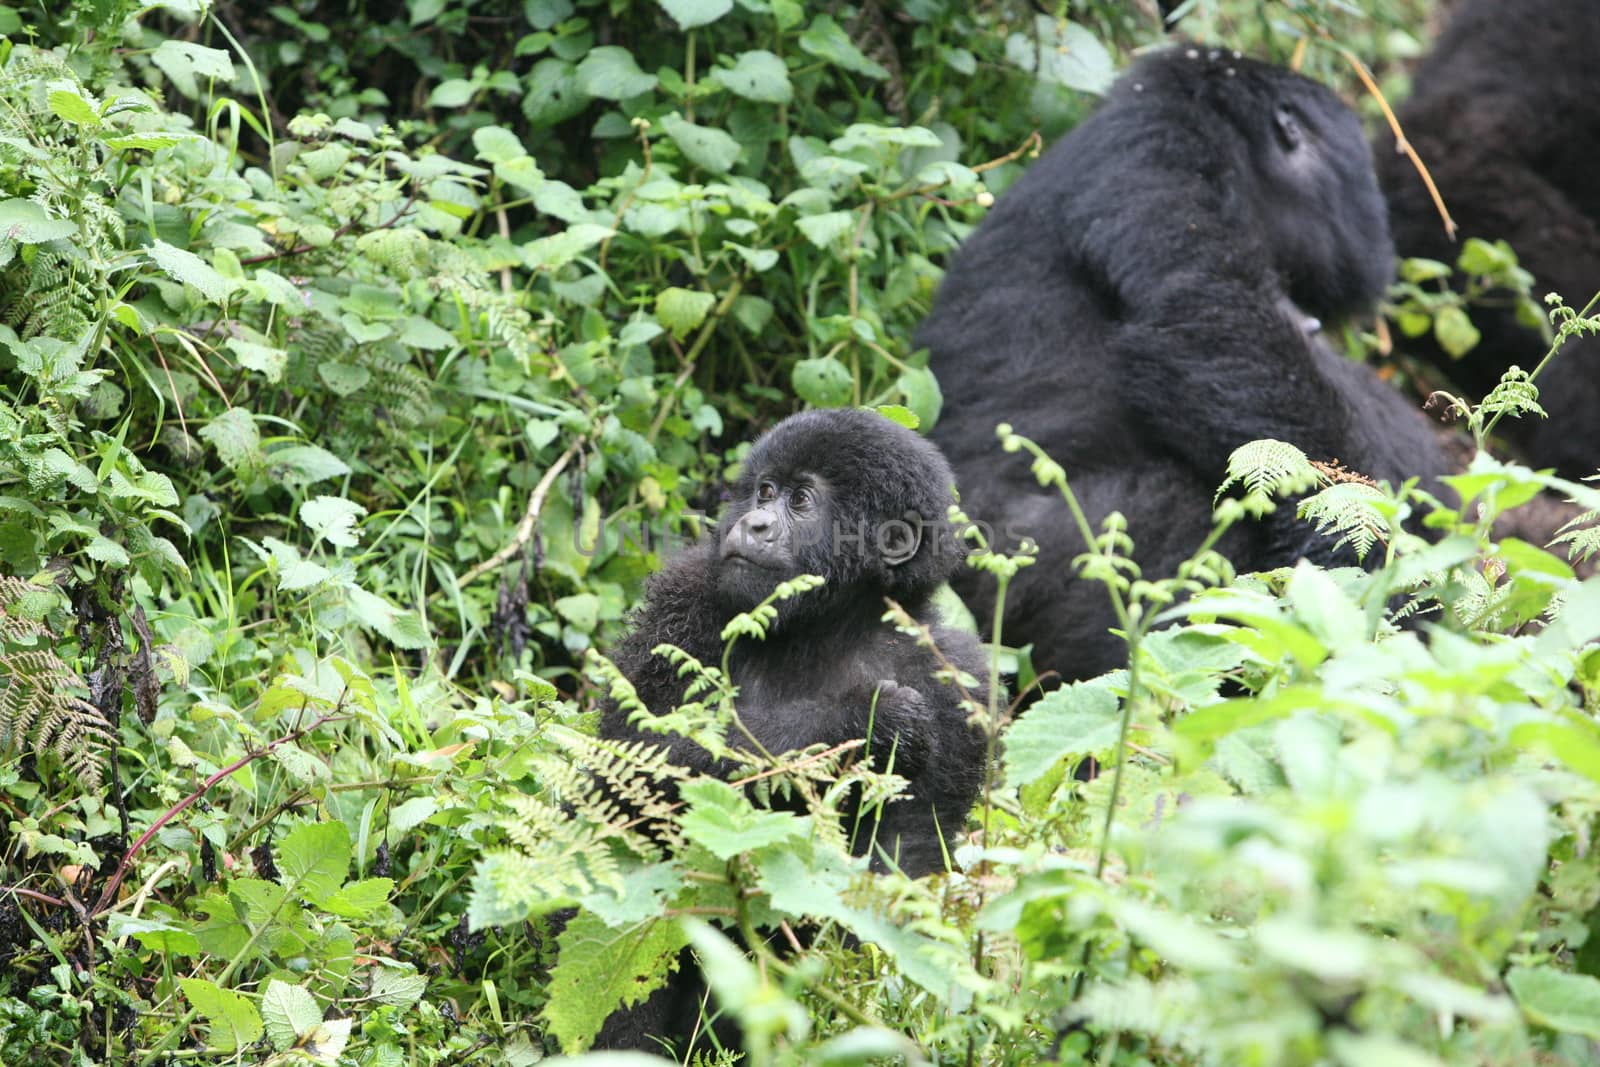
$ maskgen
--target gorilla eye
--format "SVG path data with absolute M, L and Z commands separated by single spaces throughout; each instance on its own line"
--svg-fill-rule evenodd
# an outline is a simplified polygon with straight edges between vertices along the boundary
M 815 502 L 815 492 L 808 487 L 802 486 L 795 489 L 791 495 L 791 506 L 798 510 L 808 510 Z
M 764 481 L 759 484 L 757 491 L 757 501 L 760 503 L 770 503 L 777 497 L 777 488 L 771 481 Z

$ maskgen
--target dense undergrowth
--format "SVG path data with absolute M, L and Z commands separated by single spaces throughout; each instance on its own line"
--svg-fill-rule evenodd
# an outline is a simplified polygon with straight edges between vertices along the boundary
M 1153 5 L 1091 2 L 1052 15 L 1023 4 L 806 5 L 780 0 L 220 5 L 83 2 L 0 11 L 0 1063 L 527 1063 L 585 1046 L 605 1012 L 694 944 L 754 1063 L 879 1062 L 1376 1065 L 1592 1062 L 1600 1022 L 1600 868 L 1590 847 L 1600 796 L 1600 584 L 1575 579 L 1566 555 L 1597 547 L 1582 525 L 1555 551 L 1495 533 L 1495 520 L 1551 487 L 1600 508 L 1600 493 L 1481 457 L 1458 480 L 1460 510 L 1345 483 L 1318 499 L 1319 516 L 1384 556 L 1380 569 L 1235 578 L 1206 556 L 1178 583 L 1139 582 L 1122 561 L 1129 531 L 1107 530 L 1086 565 L 1107 579 L 1135 648 L 1131 669 L 1046 696 L 1008 727 L 992 783 L 953 857 L 961 873 L 924 883 L 865 873 L 828 815 L 847 787 L 894 787 L 826 757 L 752 770 L 814 801 L 813 815 L 769 811 L 725 784 L 685 783 L 671 850 L 618 823 L 590 774 L 623 792 L 669 770 L 644 751 L 604 749 L 590 737 L 603 649 L 661 552 L 696 531 L 752 432 L 798 405 L 894 404 L 929 423 L 946 400 L 908 342 L 948 252 L 1038 145 L 1084 112 L 1131 49 L 1160 39 Z M 1343 45 L 1399 91 L 1427 4 L 1198 3 L 1194 31 L 1356 85 Z M 1465 307 L 1424 264 L 1396 292 L 1401 327 L 1465 343 Z M 1309 477 L 1303 456 L 1268 445 L 1237 457 L 1246 493 L 1222 521 Z M 707 699 L 673 721 L 713 743 L 728 713 L 714 675 Z M 1474 249 L 1467 275 L 1516 280 L 1503 250 Z M 1432 513 L 1433 544 L 1398 531 L 1402 508 Z M 778 952 L 759 931 L 807 928 L 804 952 Z M 1398 633 L 1385 617 L 1400 602 L 1431 625 Z M 1030 461 L 1015 438 L 996 442 L 996 463 Z M 578 908 L 557 940 L 543 917 Z

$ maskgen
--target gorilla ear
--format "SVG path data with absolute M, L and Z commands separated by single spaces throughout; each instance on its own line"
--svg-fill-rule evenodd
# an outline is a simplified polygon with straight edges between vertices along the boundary
M 915 511 L 907 511 L 903 519 L 892 520 L 881 525 L 877 537 L 877 545 L 884 563 L 890 567 L 897 567 L 910 561 L 917 553 L 922 539 L 922 519 Z
M 1300 122 L 1292 108 L 1284 104 L 1280 104 L 1275 108 L 1274 119 L 1275 133 L 1282 149 L 1287 153 L 1292 153 L 1303 145 L 1305 137 Z

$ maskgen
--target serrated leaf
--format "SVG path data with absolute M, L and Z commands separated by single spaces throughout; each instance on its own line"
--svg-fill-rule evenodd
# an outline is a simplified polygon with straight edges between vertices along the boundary
M 265 456 L 268 470 L 275 480 L 291 486 L 304 487 L 318 482 L 347 475 L 352 471 L 344 461 L 321 447 L 313 445 L 298 445 L 276 449 Z
M 351 847 L 348 831 L 342 822 L 305 823 L 291 830 L 278 844 L 276 858 L 285 888 L 313 903 L 336 893 L 343 883 L 350 865 Z
M 303 503 L 299 512 L 299 520 L 320 539 L 338 547 L 353 547 L 358 544 L 360 535 L 355 526 L 356 520 L 367 513 L 366 508 L 344 498 L 325 495 L 320 495 Z
M 1119 702 L 1111 687 L 1112 678 L 1103 677 L 1055 689 L 1038 701 L 1017 719 L 1008 732 L 1005 750 L 1005 773 L 1008 787 L 1018 787 L 1035 781 L 1052 769 L 1058 760 L 1068 756 L 1082 756 L 1105 751 L 1115 746 L 1120 727 Z
M 756 50 L 741 53 L 732 68 L 719 68 L 709 73 L 707 79 L 723 86 L 731 92 L 743 98 L 764 103 L 787 104 L 793 99 L 793 89 L 786 66 L 781 58 L 769 51 Z
M 207 1045 L 210 1049 L 221 1052 L 233 1052 L 254 1043 L 263 1033 L 262 1021 L 250 999 L 236 991 L 222 989 L 210 981 L 194 978 L 180 978 L 179 983 L 185 996 L 208 1023 Z
M 345 590 L 350 609 L 358 622 L 376 631 L 399 648 L 418 649 L 429 647 L 430 641 L 428 630 L 416 613 L 402 610 L 384 598 L 352 585 Z
M 732 9 L 733 0 L 657 0 L 661 7 L 669 14 L 682 30 L 687 30 L 712 23 L 723 17 Z
M 680 816 L 680 827 L 693 842 L 724 860 L 743 853 L 798 839 L 809 833 L 809 821 L 787 812 L 757 810 L 739 789 L 715 779 L 700 779 L 683 785 L 680 790 L 681 796 L 689 805 L 689 810 Z
M 224 300 L 232 290 L 233 284 L 196 254 L 170 245 L 158 239 L 151 243 L 148 250 L 152 259 L 159 268 L 177 281 L 193 286 L 208 300 L 218 302 Z
M 275 383 L 280 381 L 287 362 L 287 352 L 283 349 L 256 343 L 234 337 L 227 340 L 227 347 L 233 351 L 240 365 L 245 368 L 259 372 L 270 382 Z
M 345 918 L 358 919 L 368 917 L 385 906 L 394 887 L 394 880 L 386 877 L 366 879 L 343 886 L 337 891 L 320 899 L 317 903 L 326 911 Z
M 660 324 L 670 330 L 675 338 L 681 341 L 703 322 L 715 303 L 715 297 L 709 293 L 676 287 L 670 287 L 657 294 L 655 305 L 655 316 Z
M 654 89 L 658 81 L 655 75 L 645 73 L 639 67 L 632 53 L 619 46 L 606 45 L 592 48 L 575 70 L 578 87 L 589 96 L 609 100 L 624 100 Z
M 566 1053 L 578 1052 L 589 1047 L 604 1020 L 619 1006 L 637 1004 L 658 988 L 678 965 L 680 953 L 688 940 L 677 922 L 656 919 L 640 928 L 610 929 L 589 913 L 579 913 L 560 934 L 558 959 L 546 987 L 549 998 L 541 1014 Z
M 391 838 L 398 838 L 406 834 L 440 810 L 437 800 L 431 797 L 414 797 L 392 809 L 389 814 L 388 825 L 388 833 Z
M 408 967 L 381 966 L 373 969 L 370 997 L 378 1003 L 408 1009 L 419 1000 L 426 990 L 428 978 Z
M 101 119 L 89 102 L 74 90 L 64 89 L 50 90 L 47 96 L 47 102 L 51 111 L 64 121 L 81 126 L 97 127 L 101 125 Z
M 594 224 L 582 223 L 570 227 L 565 231 L 532 241 L 524 246 L 523 255 L 525 265 L 532 269 L 554 270 L 574 260 L 591 248 L 614 234 L 614 230 L 608 227 Z
M 557 58 L 546 58 L 539 61 L 529 73 L 522 103 L 523 114 L 535 129 L 551 126 L 577 115 L 585 108 L 592 98 L 582 87 L 577 71 L 573 64 Z
M 819 407 L 839 407 L 849 402 L 855 388 L 849 369 L 832 355 L 797 361 L 793 369 L 792 384 L 796 394 L 811 405 Z
M 659 119 L 661 127 L 690 161 L 704 169 L 718 174 L 725 173 L 737 162 L 742 150 L 740 144 L 730 135 L 722 130 L 689 122 L 676 113 L 671 113 Z
M 308 1033 L 322 1021 L 323 1012 L 314 996 L 307 989 L 273 978 L 268 983 L 261 999 L 261 1014 L 266 1033 L 277 1051 L 282 1052 L 293 1046 L 304 1035 Z
M 42 206 L 25 199 L 9 199 L 0 202 L 0 240 L 16 242 L 22 244 L 36 244 L 71 237 L 79 231 L 77 225 L 69 220 L 57 220 L 49 218 Z
M 244 408 L 233 407 L 215 417 L 198 431 L 199 436 L 213 446 L 224 465 L 233 470 L 254 466 L 260 461 L 259 431 L 250 412 Z

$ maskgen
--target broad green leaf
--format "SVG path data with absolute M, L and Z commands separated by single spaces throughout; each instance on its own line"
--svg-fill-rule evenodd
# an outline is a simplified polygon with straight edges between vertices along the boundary
M 855 45 L 846 31 L 829 14 L 818 14 L 798 40 L 800 48 L 811 55 L 849 71 L 877 79 L 887 79 L 890 73 L 882 66 L 868 57 Z
M 452 78 L 441 82 L 431 91 L 425 106 L 443 108 L 459 108 L 468 104 L 479 89 L 479 84 L 466 79 Z
M 187 999 L 208 1023 L 207 1046 L 213 1050 L 226 1053 L 242 1049 L 256 1041 L 263 1033 L 262 1019 L 249 998 L 235 991 L 223 989 L 212 982 L 196 978 L 180 978 L 179 983 Z
M 1004 750 L 1006 782 L 1009 787 L 1020 787 L 1042 778 L 1061 758 L 1105 752 L 1115 747 L 1120 727 L 1119 699 L 1112 689 L 1113 678 L 1103 677 L 1085 682 L 1076 682 L 1052 691 L 1022 714 L 1009 729 Z
M 664 116 L 659 120 L 662 128 L 689 160 L 701 168 L 719 174 L 727 172 L 738 161 L 742 148 L 734 138 L 722 130 L 689 122 L 674 112 Z
M 1592 1040 L 1600 1040 L 1600 980 L 1590 975 L 1566 973 L 1547 966 L 1528 968 L 1514 968 L 1506 975 L 1506 982 L 1522 1011 L 1534 1024 L 1558 1031 L 1582 1035 Z
M 577 82 L 582 91 L 592 97 L 610 100 L 623 100 L 654 89 L 657 84 L 656 76 L 642 71 L 628 49 L 617 46 L 606 45 L 593 48 L 578 66 L 576 72 Z
M 161 43 L 150 56 L 152 62 L 186 92 L 194 92 L 195 79 L 218 79 L 225 82 L 234 79 L 234 69 L 230 55 L 226 51 L 169 38 Z
M 403 611 L 382 597 L 355 586 L 349 586 L 344 590 L 350 610 L 358 622 L 376 631 L 399 648 L 418 649 L 429 647 L 430 642 L 429 631 L 415 611 Z
M 905 406 L 915 413 L 919 426 L 931 428 L 937 422 L 942 411 L 943 398 L 939 384 L 932 372 L 926 368 L 911 367 L 902 373 L 895 385 L 905 401 Z
M 93 106 L 74 89 L 55 89 L 48 92 L 47 101 L 52 112 L 65 121 L 79 126 L 98 127 L 101 121 Z
M 592 99 L 591 94 L 584 90 L 576 68 L 571 63 L 555 58 L 546 58 L 539 61 L 528 74 L 527 87 L 522 103 L 523 114 L 536 129 L 552 126 L 580 113 Z
M 1461 307 L 1451 305 L 1440 309 L 1434 318 L 1434 334 L 1441 347 L 1453 358 L 1460 358 L 1476 347 L 1481 338 L 1481 333 L 1473 324 L 1467 314 Z
M 553 603 L 557 613 L 578 629 L 586 633 L 592 633 L 598 624 L 600 604 L 599 597 L 588 592 L 559 598 Z
M 723 17 L 732 9 L 733 0 L 658 0 L 659 4 L 673 19 L 681 30 L 687 30 L 712 23 Z
M 227 346 L 235 355 L 242 367 L 261 373 L 268 382 L 276 383 L 281 380 L 283 372 L 287 364 L 288 353 L 283 349 L 247 341 L 237 337 L 230 337 L 227 342 Z
M 820 248 L 826 248 L 836 241 L 841 239 L 851 232 L 855 224 L 855 218 L 852 212 L 844 211 L 834 211 L 798 218 L 796 225 L 811 243 Z
M 274 479 L 287 485 L 305 487 L 320 481 L 342 477 L 352 472 L 349 465 L 339 458 L 321 447 L 313 445 L 296 445 L 276 449 L 266 455 L 265 459 L 269 473 Z
M 351 847 L 348 831 L 343 822 L 305 823 L 293 828 L 277 846 L 277 864 L 283 876 L 283 886 L 304 899 L 314 903 L 335 893 L 343 884 L 350 865 Z
M 260 442 L 258 429 L 250 412 L 243 408 L 234 407 L 218 415 L 199 431 L 199 436 L 212 445 L 225 465 L 234 470 L 257 465 L 260 460 Z
M 719 68 L 707 74 L 707 79 L 723 86 L 731 92 L 743 98 L 765 103 L 786 104 L 793 99 L 793 88 L 783 59 L 768 51 L 756 50 L 741 53 L 732 68 Z
M 409 1008 L 417 1002 L 426 990 L 428 980 L 426 976 L 417 973 L 414 968 L 389 965 L 373 968 L 370 995 L 377 1003 L 404 1008 Z
M 725 860 L 742 853 L 805 837 L 810 831 L 809 820 L 789 813 L 756 809 L 739 789 L 714 779 L 700 779 L 681 786 L 681 795 L 690 809 L 680 817 L 680 826 L 693 842 Z
M 357 520 L 366 514 L 366 508 L 341 497 L 320 495 L 303 503 L 299 511 L 299 519 L 317 538 L 337 547 L 355 547 L 359 542 L 360 534 L 355 525 Z
M 806 402 L 816 407 L 838 407 L 850 402 L 855 387 L 850 371 L 835 357 L 825 356 L 801 360 L 796 363 L 793 370 L 792 382 L 795 393 Z
M 571 262 L 596 245 L 613 235 L 615 231 L 605 226 L 585 223 L 572 226 L 565 231 L 532 241 L 525 245 L 523 251 L 525 265 L 532 269 L 554 270 Z
M 224 300 L 232 290 L 233 284 L 199 256 L 191 252 L 177 248 L 158 239 L 148 247 L 151 258 L 161 270 L 180 282 L 193 286 L 208 300 L 218 302 Z
M 54 220 L 49 218 L 43 208 L 34 202 L 23 199 L 0 200 L 0 242 L 13 241 L 22 244 L 35 244 L 68 238 L 77 233 L 78 225 L 68 220 Z
M 472 140 L 479 157 L 492 164 L 497 164 L 527 157 L 527 151 L 515 133 L 503 127 L 490 125 L 480 127 L 473 131 Z
M 681 341 L 703 322 L 715 303 L 715 297 L 709 293 L 676 287 L 670 287 L 657 294 L 654 311 L 656 318 L 660 324 L 670 330 L 675 338 Z
M 366 879 L 346 885 L 329 895 L 322 897 L 317 903 L 326 911 L 345 918 L 358 919 L 371 916 L 386 905 L 394 887 L 394 880 L 386 877 Z
M 323 1011 L 314 996 L 307 989 L 273 978 L 268 982 L 261 1001 L 261 1013 L 267 1035 L 276 1049 L 281 1052 L 293 1046 L 299 1038 L 308 1033 L 322 1021 Z
M 563 930 L 558 940 L 559 954 L 545 989 L 549 998 L 541 1014 L 564 1051 L 574 1053 L 589 1047 L 603 1022 L 616 1007 L 638 1004 L 665 981 L 669 973 L 678 969 L 680 953 L 688 940 L 677 922 L 661 919 L 619 930 L 608 928 L 597 918 L 581 911 Z

